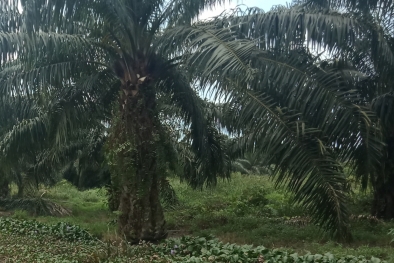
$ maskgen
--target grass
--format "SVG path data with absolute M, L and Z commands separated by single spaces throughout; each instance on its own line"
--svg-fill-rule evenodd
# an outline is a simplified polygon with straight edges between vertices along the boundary
M 82 191 L 79 190 L 66 181 L 62 181 L 53 187 L 45 189 L 41 189 L 40 192 L 44 193 L 43 197 L 50 199 L 72 211 L 72 215 L 67 217 L 57 217 L 43 216 L 35 217 L 36 220 L 44 223 L 55 224 L 59 222 L 65 222 L 78 225 L 88 230 L 94 237 L 102 238 L 108 235 L 114 233 L 116 228 L 115 224 L 111 223 L 116 218 L 116 214 L 109 212 L 106 201 L 105 189 L 93 189 Z M 27 219 L 31 216 L 25 214 L 21 219 Z M 21 218 L 21 216 L 17 213 L 17 217 Z
M 378 256 L 394 263 L 394 245 L 390 244 L 391 238 L 387 234 L 390 228 L 394 228 L 394 222 L 385 222 L 377 223 L 366 220 L 352 221 L 352 228 L 354 240 L 350 243 L 338 243 L 321 233 L 318 227 L 299 220 L 288 220 L 289 218 L 298 216 L 302 218 L 308 214 L 300 207 L 292 205 L 291 196 L 282 189 L 276 189 L 270 179 L 266 176 L 242 176 L 236 173 L 230 182 L 220 182 L 215 189 L 206 189 L 202 191 L 194 191 L 174 179 L 171 182 L 177 193 L 180 201 L 180 206 L 173 210 L 167 212 L 168 227 L 175 234 L 188 234 L 202 236 L 213 234 L 225 242 L 244 244 L 262 245 L 269 248 L 283 248 L 303 254 L 309 252 L 322 254 L 329 252 L 341 256 L 349 254 L 355 255 Z M 352 213 L 359 214 L 366 214 L 369 207 L 364 204 L 369 200 L 367 194 L 357 193 L 357 196 L 353 196 L 353 202 L 351 208 Z M 259 206 L 249 204 L 247 200 L 256 195 L 256 189 L 262 188 L 268 201 L 266 205 Z
M 220 182 L 215 189 L 204 189 L 196 192 L 176 179 L 170 180 L 179 198 L 179 205 L 175 207 L 167 207 L 165 212 L 170 236 L 177 237 L 184 235 L 203 236 L 213 235 L 226 243 L 262 245 L 268 248 L 279 248 L 298 253 L 302 255 L 308 252 L 322 254 L 329 252 L 339 257 L 351 254 L 356 256 L 363 255 L 368 257 L 374 256 L 394 263 L 394 244 L 390 242 L 392 238 L 388 235 L 389 229 L 394 228 L 394 222 L 375 222 L 364 219 L 357 221 L 352 221 L 352 228 L 354 239 L 351 243 L 338 243 L 321 233 L 317 227 L 309 223 L 305 218 L 307 214 L 305 210 L 291 203 L 291 196 L 282 189 L 276 189 L 267 176 L 243 176 L 236 173 L 229 182 Z M 79 225 L 86 229 L 93 235 L 101 239 L 110 241 L 119 239 L 116 233 L 116 226 L 113 222 L 117 215 L 108 211 L 104 189 L 93 189 L 85 191 L 80 191 L 63 181 L 54 187 L 40 190 L 45 192 L 44 196 L 72 210 L 72 215 L 65 217 L 36 217 L 35 219 L 41 222 L 53 224 L 60 222 L 66 222 Z M 354 193 L 352 207 L 352 213 L 359 214 L 368 213 L 368 203 L 370 199 L 368 194 Z M 25 219 L 31 218 L 28 214 L 17 211 L 13 217 Z
M 262 262 L 279 263 L 286 262 L 290 263 L 303 262 L 358 263 L 378 263 L 382 261 L 374 257 L 357 257 L 351 256 L 337 257 L 331 253 L 319 254 L 310 254 L 300 255 L 282 250 L 273 250 L 260 246 L 256 247 L 245 245 L 226 244 L 210 237 L 185 237 L 168 239 L 157 245 L 142 243 L 138 246 L 131 246 L 125 243 L 117 244 L 105 243 L 93 240 L 86 242 L 82 239 L 75 242 L 67 242 L 45 235 L 33 234 L 26 232 L 27 236 L 20 234 L 11 234 L 1 229 L 0 242 L 0 261 L 5 262 L 17 262 L 30 263 L 41 262 L 64 263 L 76 262 L 95 263 L 127 263 L 131 262 L 150 263 L 209 263 L 213 262 L 222 263 L 253 263 Z M 0 220 L 1 225 L 5 223 L 9 226 L 13 223 L 20 224 L 35 228 L 34 221 Z

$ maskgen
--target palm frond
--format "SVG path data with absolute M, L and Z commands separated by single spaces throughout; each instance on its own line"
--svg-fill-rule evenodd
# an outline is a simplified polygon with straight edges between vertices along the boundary
M 64 216 L 71 216 L 71 211 L 56 203 L 48 199 L 40 197 L 30 197 L 32 198 L 14 199 L 0 199 L 0 206 L 7 210 L 24 210 L 36 216 L 57 216 L 55 217 Z
M 163 12 L 163 20 L 168 20 L 168 26 L 170 27 L 175 25 L 179 26 L 180 25 L 190 25 L 193 21 L 193 19 L 198 18 L 198 15 L 203 11 L 209 8 L 212 9 L 216 6 L 224 4 L 227 2 L 231 2 L 231 0 L 197 0 L 193 1 L 181 0 L 170 0 L 166 6 Z
M 174 104 L 179 109 L 178 114 L 184 120 L 186 125 L 190 125 L 190 133 L 184 136 L 185 145 L 191 150 L 186 150 L 180 151 L 185 170 L 182 178 L 188 182 L 192 187 L 201 187 L 204 185 L 215 185 L 218 178 L 228 178 L 230 174 L 230 161 L 226 153 L 225 145 L 225 141 L 204 111 L 204 103 L 197 95 L 195 90 L 191 87 L 190 83 L 180 70 L 166 72 L 167 76 L 160 85 L 161 88 L 170 94 L 170 103 Z
M 377 13 L 382 16 L 390 15 L 393 14 L 394 8 L 394 4 L 392 0 L 377 1 L 373 0 L 362 1 L 356 0 L 324 0 L 307 0 L 303 1 L 298 1 L 306 6 L 310 6 L 327 9 L 335 9 L 339 10 L 344 9 L 354 12 L 361 12 L 365 13 L 370 11 Z
M 280 110 L 268 95 L 249 91 L 240 94 L 241 105 L 245 105 L 237 114 L 237 122 L 239 127 L 246 127 L 249 132 L 245 137 L 244 143 L 250 147 L 256 147 L 257 151 L 264 151 L 267 155 L 276 160 L 277 167 L 274 173 L 278 173 L 276 180 L 278 184 L 285 183 L 291 191 L 295 192 L 295 200 L 305 206 L 313 214 L 315 222 L 319 222 L 325 230 L 337 230 L 336 234 L 345 236 L 349 234 L 348 224 L 347 197 L 345 188 L 346 180 L 341 164 L 336 161 L 335 156 L 319 137 L 320 131 L 314 128 L 309 128 L 306 124 L 299 120 L 300 115 L 282 108 Z
M 373 99 L 371 106 L 371 107 L 376 113 L 383 125 L 383 127 L 389 131 L 394 127 L 394 120 L 393 116 L 394 112 L 394 92 L 390 92 L 381 95 Z
M 391 39 L 384 25 L 380 25 L 376 23 L 376 19 L 370 15 L 351 13 L 346 13 L 329 10 L 323 10 L 318 8 L 299 6 L 292 6 L 288 8 L 275 9 L 269 12 L 265 12 L 257 8 L 252 8 L 244 10 L 238 9 L 232 10 L 214 19 L 208 23 L 214 26 L 218 29 L 224 28 L 232 31 L 235 37 L 240 40 L 245 39 L 254 40 L 259 49 L 282 52 L 286 50 L 292 50 L 304 47 L 307 47 L 318 52 L 323 51 L 329 55 L 346 59 L 349 53 L 354 53 L 353 49 L 363 49 L 368 48 L 368 54 L 374 62 L 393 66 L 394 60 L 394 56 L 391 46 Z M 172 43 L 178 43 L 175 37 L 168 39 L 170 40 L 174 39 Z M 183 39 L 185 37 L 180 34 Z
M 373 113 L 365 107 L 359 107 L 360 95 L 353 83 L 358 76 L 349 71 L 350 74 L 343 74 L 335 68 L 322 69 L 316 65 L 314 60 L 304 50 L 292 51 L 282 55 L 261 50 L 251 42 L 244 45 L 243 41 L 230 37 L 231 33 L 216 34 L 217 38 L 206 38 L 190 37 L 190 50 L 195 50 L 187 59 L 186 63 L 202 76 L 199 80 L 200 83 L 207 85 L 209 89 L 217 89 L 215 99 L 221 97 L 232 96 L 232 92 L 225 89 L 229 79 L 233 78 L 254 90 L 268 94 L 276 101 L 280 101 L 279 108 L 284 107 L 295 111 L 301 114 L 300 120 L 321 131 L 323 136 L 327 138 L 327 144 L 339 143 L 342 138 L 353 138 L 353 140 L 360 140 L 359 132 L 362 125 L 362 137 L 367 146 L 369 137 L 375 149 L 383 149 L 383 144 L 376 140 L 379 135 L 379 131 L 372 123 L 375 117 Z M 337 147 L 339 156 L 345 161 L 352 159 L 348 154 L 354 152 L 358 143 L 349 143 L 344 147 Z M 381 155 L 376 151 L 372 151 L 374 160 L 379 160 Z M 208 58 L 212 65 L 206 67 Z M 205 37 L 205 29 L 199 32 Z M 250 61 L 246 65 L 244 61 Z M 226 30 L 216 30 L 221 32 Z M 228 41 L 232 42 L 231 46 Z

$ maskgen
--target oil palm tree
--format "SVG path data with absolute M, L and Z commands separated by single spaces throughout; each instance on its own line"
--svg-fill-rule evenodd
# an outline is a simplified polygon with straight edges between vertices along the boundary
M 131 242 L 142 240 L 157 240 L 166 237 L 164 216 L 159 199 L 160 182 L 165 168 L 161 135 L 163 130 L 157 105 L 158 97 L 169 96 L 171 103 L 179 108 L 181 116 L 190 127 L 192 157 L 186 161 L 187 176 L 185 177 L 194 188 L 216 183 L 218 177 L 228 178 L 227 158 L 219 143 L 215 143 L 215 131 L 210 128 L 204 117 L 201 101 L 193 88 L 187 68 L 179 67 L 179 54 L 174 54 L 160 48 L 163 29 L 176 26 L 188 25 L 203 9 L 224 1 L 176 1 L 151 0 L 147 1 L 71 0 L 46 1 L 37 0 L 33 1 L 6 1 L 1 3 L 2 66 L 1 77 L 1 92 L 4 97 L 9 99 L 17 95 L 34 97 L 43 92 L 55 93 L 63 91 L 67 93 L 82 92 L 84 100 L 78 104 L 82 107 L 90 102 L 112 111 L 110 123 L 111 129 L 106 148 L 106 154 L 112 176 L 118 180 L 120 187 L 120 208 L 119 227 L 121 235 Z M 87 108 L 85 113 L 68 117 L 79 118 L 80 124 L 98 118 Z M 66 140 L 66 134 L 60 132 L 55 134 L 60 142 Z M 64 123 L 75 123 L 66 118 Z M 29 127 L 31 134 L 36 131 Z M 18 138 L 13 136 L 14 142 Z
M 259 123 L 255 117 L 255 109 L 272 105 L 271 114 L 277 112 L 284 117 L 290 111 L 294 120 L 302 122 L 295 125 L 298 134 L 312 127 L 319 144 L 330 151 L 334 159 L 339 161 L 339 166 L 346 165 L 353 167 L 356 175 L 364 189 L 370 184 L 374 190 L 374 201 L 372 213 L 383 218 L 392 218 L 394 214 L 393 182 L 392 127 L 391 114 L 393 110 L 392 94 L 393 78 L 391 73 L 393 68 L 393 3 L 389 1 L 372 2 L 352 1 L 327 1 L 314 0 L 299 2 L 290 8 L 280 7 L 266 13 L 257 9 L 250 9 L 240 14 L 227 16 L 225 20 L 217 20 L 221 25 L 232 29 L 238 38 L 255 39 L 261 51 L 261 61 L 256 60 L 264 66 L 258 73 L 261 77 L 254 78 L 254 83 L 250 81 L 245 83 L 251 89 L 244 93 L 240 93 L 240 98 L 232 102 L 239 122 L 238 129 L 247 129 L 244 136 L 252 149 L 258 140 L 256 133 L 256 125 L 266 125 L 273 122 L 269 117 Z M 282 170 L 286 165 L 283 160 L 297 155 L 278 145 L 268 141 L 261 150 L 268 151 L 279 163 L 278 169 Z M 243 103 L 238 103 L 248 97 L 261 104 L 242 108 Z M 290 178 L 290 187 L 300 193 L 302 189 L 300 182 L 292 183 Z M 286 181 L 289 176 L 277 176 L 278 182 Z M 300 163 L 299 159 L 295 167 L 300 178 Z M 240 27 L 230 27 L 242 23 Z M 273 138 L 263 133 L 269 140 Z M 319 52 L 324 58 L 319 59 Z M 305 201 L 305 197 L 298 199 Z
M 56 180 L 56 173 L 62 165 L 75 159 L 78 151 L 88 152 L 84 155 L 90 156 L 97 143 L 100 144 L 100 140 L 96 140 L 97 137 L 102 137 L 105 130 L 104 125 L 96 121 L 80 123 L 74 118 L 82 115 L 79 105 L 83 99 L 84 103 L 83 111 L 86 111 L 89 103 L 81 97 L 81 93 L 70 95 L 63 92 L 54 92 L 50 94 L 43 92 L 31 98 L 24 96 L 11 96 L 4 100 L 0 109 L 1 121 L 0 138 L 2 153 L 0 160 L 3 179 L 7 182 L 13 181 L 18 185 L 18 197 L 24 197 L 24 188 L 29 187 L 37 188 L 39 184 L 53 184 Z M 94 109 L 89 109 L 90 114 L 94 113 Z M 62 141 L 65 137 L 68 141 Z
M 266 159 L 262 154 L 254 152 L 247 152 L 240 158 L 235 159 L 232 164 L 233 171 L 238 172 L 242 174 L 253 175 L 271 175 L 272 171 L 269 163 L 266 163 L 265 160 Z
M 375 70 L 370 62 L 380 57 L 378 64 L 383 69 L 382 59 L 391 62 L 390 39 L 381 36 L 381 26 L 370 24 L 361 16 L 329 9 L 323 9 L 308 2 L 289 7 L 278 7 L 266 13 L 258 8 L 244 10 L 236 9 L 213 20 L 189 27 L 175 28 L 166 32 L 168 39 L 184 39 L 184 63 L 190 66 L 200 85 L 211 90 L 214 97 L 225 102 L 224 115 L 218 116 L 218 121 L 224 124 L 227 130 L 235 136 L 241 135 L 241 145 L 247 150 L 257 150 L 272 158 L 277 167 L 276 179 L 278 184 L 284 183 L 295 193 L 295 201 L 304 204 L 323 228 L 336 230 L 336 234 L 345 238 L 349 234 L 348 222 L 346 177 L 343 172 L 344 164 L 353 167 L 360 178 L 373 178 L 382 165 L 382 160 L 385 155 L 385 143 L 379 118 L 370 106 L 371 95 L 377 88 L 365 85 L 370 80 L 367 70 L 361 70 L 360 65 L 371 72 Z M 357 53 L 366 60 L 361 63 L 353 63 L 353 57 Z M 368 53 L 360 53 L 361 49 Z
M 365 162 L 364 154 L 359 154 L 359 162 L 366 164 L 356 171 L 356 174 L 361 183 L 362 188 L 372 187 L 374 194 L 374 198 L 371 213 L 381 218 L 390 219 L 394 218 L 394 164 L 393 127 L 392 114 L 394 109 L 393 98 L 393 89 L 394 79 L 392 73 L 394 66 L 394 49 L 393 45 L 394 37 L 394 5 L 392 1 L 337 1 L 313 0 L 305 3 L 306 5 L 325 10 L 341 10 L 342 13 L 355 17 L 357 22 L 362 26 L 363 35 L 358 38 L 355 45 L 348 47 L 342 47 L 342 52 L 338 57 L 351 63 L 353 67 L 363 74 L 363 80 L 358 83 L 362 92 L 363 104 L 371 108 L 376 114 L 379 120 L 377 125 L 381 127 L 383 141 L 385 145 L 383 152 L 382 161 L 381 165 L 371 173 L 367 174 L 363 172 L 369 164 Z

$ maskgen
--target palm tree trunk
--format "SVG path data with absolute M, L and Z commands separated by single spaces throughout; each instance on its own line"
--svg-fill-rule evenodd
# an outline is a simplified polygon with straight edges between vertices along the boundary
M 17 198 L 23 198 L 24 196 L 24 194 L 25 182 L 24 182 L 22 174 L 20 172 L 16 172 L 16 178 L 17 178 L 16 182 L 18 190 L 17 196 L 19 197 Z
M 112 136 L 116 136 L 118 151 L 118 170 L 117 174 L 120 178 L 120 202 L 119 209 L 121 213 L 119 217 L 119 228 L 120 234 L 126 238 L 129 242 L 136 243 L 141 240 L 152 241 L 156 241 L 166 237 L 164 214 L 162 208 L 159 197 L 160 193 L 160 179 L 162 175 L 159 174 L 157 153 L 156 148 L 158 134 L 157 129 L 156 99 L 153 86 L 144 85 L 137 94 L 133 94 L 125 92 L 120 96 L 119 107 L 119 113 L 120 117 L 117 121 L 117 126 L 113 132 Z
M 6 179 L 5 179 L 1 182 L 0 187 L 0 198 L 8 198 L 10 196 L 10 192 L 9 181 Z
M 374 191 L 374 197 L 372 205 L 372 215 L 376 216 L 376 217 L 389 220 L 394 218 L 394 189 L 393 185 L 389 185 L 388 187 L 384 185 L 380 185 L 382 186 L 376 188 Z M 390 176 L 394 177 L 394 174 Z
M 390 135 L 387 141 L 387 158 L 384 165 L 384 169 L 380 179 L 377 180 L 377 184 L 374 188 L 374 197 L 372 205 L 372 215 L 385 219 L 394 219 L 394 134 Z
M 157 176 L 153 173 L 147 181 L 150 182 L 137 181 L 136 179 L 133 183 L 123 186 L 119 209 L 121 213 L 119 217 L 119 228 L 120 232 L 129 242 L 136 243 L 141 240 L 149 241 L 152 242 L 163 239 L 166 237 L 164 216 L 158 195 L 159 191 L 157 180 Z M 145 188 L 146 192 L 135 190 L 139 188 Z

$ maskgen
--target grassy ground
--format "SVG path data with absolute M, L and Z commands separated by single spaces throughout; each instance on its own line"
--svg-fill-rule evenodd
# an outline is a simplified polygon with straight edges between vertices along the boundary
M 394 222 L 376 222 L 368 219 L 352 220 L 352 227 L 354 239 L 351 243 L 338 243 L 321 233 L 317 227 L 309 223 L 306 217 L 307 213 L 301 208 L 291 203 L 291 195 L 280 189 L 275 189 L 271 181 L 265 176 L 248 176 L 234 175 L 230 182 L 220 182 L 216 188 L 199 191 L 194 191 L 174 179 L 170 181 L 179 197 L 179 205 L 166 207 L 166 215 L 170 236 L 181 236 L 186 234 L 202 236 L 214 235 L 224 242 L 243 244 L 263 245 L 269 248 L 283 248 L 303 254 L 308 252 L 322 254 L 329 252 L 337 256 L 354 255 L 372 256 L 394 262 L 394 245 L 387 234 L 390 228 L 394 228 Z M 87 229 L 93 235 L 105 240 L 115 240 L 119 238 L 116 234 L 115 214 L 108 211 L 104 189 L 95 189 L 81 192 L 67 183 L 63 182 L 45 192 L 44 196 L 72 210 L 72 216 L 64 217 L 36 217 L 38 221 L 47 223 L 68 222 L 79 225 Z M 359 214 L 367 213 L 369 196 L 358 193 L 353 198 L 352 213 Z M 25 219 L 31 218 L 26 213 L 18 211 L 12 217 Z
M 61 217 L 52 217 L 46 216 L 34 217 L 37 221 L 52 224 L 60 222 L 66 222 L 78 225 L 86 229 L 88 229 L 91 234 L 99 238 L 102 238 L 107 235 L 113 235 L 115 232 L 115 224 L 111 223 L 116 219 L 116 215 L 108 210 L 106 200 L 105 189 L 92 189 L 84 191 L 80 191 L 67 182 L 66 181 L 62 181 L 54 187 L 46 189 L 42 189 L 41 192 L 45 192 L 43 197 L 54 201 L 71 210 L 72 214 L 71 216 Z M 26 219 L 33 218 L 25 212 L 17 210 L 13 217 L 20 219 Z
M 202 236 L 212 234 L 226 242 L 244 244 L 264 245 L 269 248 L 286 248 L 302 254 L 309 252 L 322 254 L 329 252 L 338 255 L 344 255 L 349 254 L 356 255 L 377 256 L 394 262 L 394 244 L 390 243 L 391 239 L 387 234 L 390 228 L 394 228 L 394 222 L 377 222 L 366 219 L 352 220 L 352 229 L 354 240 L 349 243 L 338 243 L 321 233 L 317 227 L 302 219 L 308 214 L 301 208 L 291 204 L 291 195 L 282 190 L 275 189 L 273 183 L 265 176 L 247 176 L 235 175 L 230 182 L 221 182 L 214 190 L 194 191 L 174 180 L 172 183 L 180 199 L 180 205 L 172 211 L 167 212 L 168 228 L 176 232 Z M 359 192 L 353 199 L 352 212 L 358 214 L 367 213 L 369 198 Z M 261 195 L 265 196 L 267 200 L 263 202 Z

